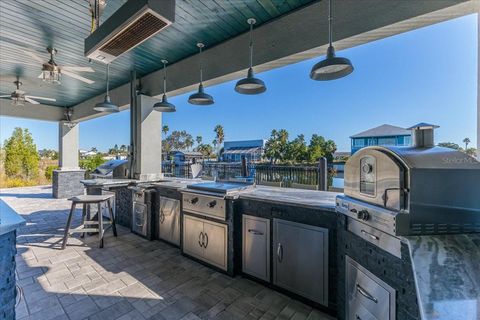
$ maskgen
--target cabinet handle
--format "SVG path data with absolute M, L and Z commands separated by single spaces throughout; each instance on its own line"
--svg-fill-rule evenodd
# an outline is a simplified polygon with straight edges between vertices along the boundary
M 200 232 L 199 234 L 199 238 L 198 242 L 200 247 L 203 247 L 203 232 Z
M 281 263 L 283 259 L 283 247 L 281 243 L 278 243 L 277 250 L 277 256 L 278 262 L 280 262 Z
M 356 320 L 362 320 L 360 316 L 357 314 L 356 315 Z
M 375 234 L 372 234 L 362 229 L 361 232 L 363 234 L 369 237 L 374 240 L 378 241 L 379 239 L 379 237 L 374 235 Z
M 206 233 L 204 234 L 206 239 L 206 243 L 204 245 L 205 250 L 208 246 L 209 241 L 208 236 L 208 234 Z
M 356 286 L 357 292 L 358 292 L 363 296 L 368 299 L 376 303 L 379 301 L 374 297 L 367 291 L 363 288 L 357 283 Z
M 260 231 L 253 229 L 248 229 L 248 232 L 251 233 L 255 235 L 264 235 L 264 233 Z

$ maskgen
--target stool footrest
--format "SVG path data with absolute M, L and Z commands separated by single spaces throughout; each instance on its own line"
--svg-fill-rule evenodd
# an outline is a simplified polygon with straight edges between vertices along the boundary
M 77 229 L 72 229 L 68 232 L 71 233 L 78 233 L 99 232 L 99 229 L 97 228 L 75 228 Z

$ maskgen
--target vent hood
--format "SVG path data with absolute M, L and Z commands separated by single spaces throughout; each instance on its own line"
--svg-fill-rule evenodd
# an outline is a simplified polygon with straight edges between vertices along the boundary
M 169 26 L 174 22 L 175 12 L 175 0 L 129 0 L 98 27 L 98 29 L 85 39 L 85 56 L 93 60 L 105 63 L 110 63 L 124 53 L 132 49 Z

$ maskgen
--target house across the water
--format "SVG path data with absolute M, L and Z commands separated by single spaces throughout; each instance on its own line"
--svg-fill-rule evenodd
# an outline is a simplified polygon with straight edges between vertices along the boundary
M 353 154 L 357 151 L 364 147 L 369 146 L 373 146 L 377 145 L 382 146 L 407 146 L 411 145 L 412 141 L 411 136 L 411 131 L 404 128 L 387 124 L 383 124 L 383 125 L 367 130 L 351 136 L 351 154 Z
M 265 140 L 260 139 L 258 140 L 232 141 L 228 141 L 224 142 L 224 151 L 222 157 L 223 161 L 228 162 L 240 162 L 243 156 L 249 162 L 253 162 L 260 161 L 263 156 L 265 144 Z

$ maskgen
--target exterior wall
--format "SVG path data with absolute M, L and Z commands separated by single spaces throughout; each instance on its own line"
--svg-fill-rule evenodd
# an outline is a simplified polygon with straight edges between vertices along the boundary
M 15 272 L 16 264 L 15 260 L 16 250 L 16 231 L 13 231 L 0 235 L 0 319 L 15 319 L 16 286 Z
M 66 198 L 78 195 L 84 194 L 84 185 L 79 181 L 85 179 L 85 170 L 53 170 L 52 187 L 53 198 Z
M 410 135 L 403 135 L 399 136 L 385 136 L 373 137 L 351 138 L 351 154 L 353 154 L 357 151 L 364 147 L 369 146 L 408 146 L 412 144 L 412 140 Z

